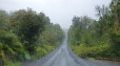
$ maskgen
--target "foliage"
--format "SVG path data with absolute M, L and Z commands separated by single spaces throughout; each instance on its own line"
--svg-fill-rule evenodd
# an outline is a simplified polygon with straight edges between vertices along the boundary
M 50 23 L 50 19 L 43 13 L 37 13 L 31 9 L 29 8 L 26 10 L 22 9 L 8 14 L 6 11 L 2 10 L 0 10 L 0 66 L 8 65 L 15 66 L 19 66 L 21 62 L 25 61 L 26 60 L 31 60 L 37 58 L 37 59 L 41 58 L 46 55 L 57 47 L 61 43 L 63 36 L 63 32 L 60 26 L 59 25 Z M 20 63 L 17 63 L 18 62 Z
M 48 53 L 55 49 L 55 47 L 58 47 L 61 43 L 63 39 L 64 35 L 63 36 L 63 31 L 62 30 L 58 24 L 54 24 L 50 23 L 52 24 L 47 24 L 45 27 L 45 29 L 40 36 L 40 37 L 37 43 L 38 43 L 38 46 L 36 48 L 36 52 L 38 57 L 40 58 L 44 56 Z
M 1 53 L 0 51 L 0 57 L 3 59 L 2 62 L 7 63 L 9 59 L 12 59 L 12 61 L 19 60 L 17 59 L 22 60 L 24 59 L 24 54 L 25 50 L 23 46 L 16 35 L 13 33 L 5 31 L 0 31 L 0 41 L 1 51 L 0 49 Z
M 10 26 L 9 25 L 8 17 L 9 17 L 7 13 L 3 10 L 0 10 L 0 29 L 8 30 Z
M 73 47 L 73 50 L 76 50 L 74 52 L 81 57 L 100 57 L 98 55 L 106 56 L 104 55 L 106 54 L 101 54 L 110 48 L 108 44 L 99 45 L 97 46 L 93 46 L 89 47 L 83 44 L 79 45 L 81 46 L 77 46 Z
M 30 53 L 31 51 L 31 55 L 33 53 L 35 49 L 34 48 L 35 45 L 32 44 L 35 44 L 36 40 L 40 37 L 36 37 L 40 35 L 39 34 L 43 31 L 44 27 L 44 25 L 48 22 L 50 21 L 45 20 L 49 17 L 47 17 L 42 13 L 38 14 L 30 9 L 27 10 L 21 10 L 17 11 L 14 13 L 13 14 L 11 17 L 11 21 L 12 25 L 13 28 L 17 28 L 13 30 L 20 38 L 23 43 L 24 43 L 26 48 L 27 48 Z
M 43 45 L 45 46 L 40 46 L 36 48 L 36 54 L 37 58 L 36 56 L 35 59 L 38 58 L 43 58 L 41 57 L 45 56 L 50 52 L 54 50 L 55 46 L 47 45 Z
M 10 62 L 12 63 L 8 63 L 10 64 L 5 66 L 21 66 L 21 63 L 19 62 L 14 62 L 16 63 Z
M 94 20 L 90 18 L 85 16 L 83 17 L 76 17 L 76 15 L 73 19 L 73 23 L 69 30 L 69 43 L 70 43 L 73 50 L 76 54 L 82 57 L 94 57 L 99 59 L 100 58 L 107 58 L 112 60 L 113 59 L 120 59 L 120 44 L 119 46 L 120 42 L 120 28 L 119 30 L 120 26 L 120 1 L 118 0 L 112 0 L 110 6 L 108 7 L 103 6 L 101 7 L 98 6 L 96 7 L 97 15 L 99 18 L 98 20 Z
M 45 30 L 46 31 L 43 31 L 41 35 L 39 36 L 41 36 L 39 40 L 41 40 L 41 44 L 46 44 L 50 45 L 59 44 L 61 42 L 62 42 L 63 37 L 63 33 L 62 30 L 58 24 L 48 24 L 50 25 L 46 25 Z

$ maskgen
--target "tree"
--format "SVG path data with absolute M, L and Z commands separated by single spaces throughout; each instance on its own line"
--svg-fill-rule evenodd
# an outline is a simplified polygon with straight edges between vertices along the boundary
M 45 16 L 44 13 L 37 14 L 36 12 L 31 10 L 32 9 L 27 9 L 29 10 L 21 10 L 14 12 L 12 16 L 11 15 L 12 19 L 11 17 L 11 23 L 14 29 L 15 28 L 13 31 L 19 36 L 23 44 L 25 44 L 25 46 L 31 54 L 35 51 L 34 50 L 35 45 L 34 45 L 37 40 L 39 37 L 38 37 L 44 29 L 44 26 L 45 24 L 50 22 L 48 17 Z
M 61 28 L 58 24 L 54 24 L 50 23 L 50 21 L 49 17 L 44 14 L 45 13 L 39 12 L 41 13 L 36 13 L 36 12 L 29 8 L 27 10 L 21 9 L 23 10 L 14 11 L 16 12 L 10 13 L 8 14 L 6 11 L 0 10 L 0 66 L 9 65 L 9 63 L 18 62 L 27 60 L 31 60 L 36 58 L 38 59 L 44 56 L 50 52 L 54 49 L 62 42 L 63 36 L 63 32 Z
M 9 17 L 7 13 L 3 10 L 0 10 L 0 29 L 8 30 L 10 26 L 9 23 L 8 17 Z
M 112 0 L 111 4 L 110 5 L 111 10 L 112 14 L 112 20 L 113 24 L 112 37 L 112 41 L 116 44 L 120 44 L 120 1 L 118 0 Z
M 22 60 L 24 57 L 24 49 L 22 44 L 19 40 L 18 36 L 17 36 L 13 33 L 11 32 L 9 19 L 8 15 L 9 16 L 5 11 L 0 10 L 0 58 L 1 60 L 0 61 L 2 61 L 2 65 L 8 63 L 10 58 L 11 59 L 13 60 L 11 61 L 15 61 L 17 59 Z
M 92 25 L 94 22 L 94 20 L 86 16 L 82 17 L 73 17 L 73 23 L 69 31 L 70 35 L 69 33 L 70 39 L 70 43 L 72 43 L 78 45 L 82 43 L 89 44 L 89 41 L 91 41 L 90 38 L 91 40 L 90 36 L 92 36 L 92 32 L 91 34 L 92 30 L 91 32 L 92 28 L 93 25 Z M 88 33 L 89 33 L 89 34 L 88 35 Z
M 103 58 L 107 58 L 112 60 L 118 58 L 117 60 L 119 61 L 120 57 L 120 44 L 119 46 L 120 42 L 120 0 L 112 0 L 111 5 L 110 3 L 110 7 L 106 7 L 103 5 L 102 7 L 98 6 L 96 8 L 98 19 L 99 20 L 92 20 L 85 17 L 74 18 L 73 23 L 69 30 L 69 37 L 70 35 L 69 40 L 71 45 L 72 43 L 72 47 L 73 51 L 78 52 L 76 53 L 80 56 L 87 57 L 94 57 L 98 59 L 99 59 L 99 57 Z M 74 45 L 77 44 L 77 46 Z M 94 50 L 94 54 L 93 52 Z
M 50 23 L 52 24 L 47 24 L 45 27 L 45 29 L 40 36 L 41 36 L 40 39 L 39 41 L 38 39 L 39 43 L 41 43 L 43 46 L 44 44 L 49 45 L 57 46 L 62 42 L 63 38 L 63 32 L 59 25 L 58 24 L 54 24 Z

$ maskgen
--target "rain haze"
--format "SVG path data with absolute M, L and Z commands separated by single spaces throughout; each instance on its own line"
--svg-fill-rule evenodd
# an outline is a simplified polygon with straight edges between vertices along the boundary
M 1 9 L 5 10 L 9 12 L 21 9 L 25 9 L 29 7 L 38 12 L 43 12 L 50 18 L 51 22 L 60 24 L 62 28 L 69 28 L 72 23 L 72 21 L 71 21 L 73 17 L 73 16 L 77 15 L 75 16 L 82 16 L 86 15 L 94 19 L 96 19 L 96 17 L 95 13 L 96 15 L 95 6 L 99 5 L 100 6 L 101 6 L 105 4 L 106 4 L 107 7 L 108 5 L 111 1 L 112 0 L 0 0 L 0 9 Z
M 120 66 L 120 0 L 0 0 L 0 66 Z

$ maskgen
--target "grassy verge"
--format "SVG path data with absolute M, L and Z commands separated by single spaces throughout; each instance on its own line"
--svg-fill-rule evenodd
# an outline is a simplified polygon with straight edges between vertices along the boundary
M 71 47 L 74 53 L 78 56 L 84 58 L 89 58 L 103 60 L 116 61 L 120 61 L 120 59 L 119 55 L 116 54 L 114 50 L 109 47 L 111 46 L 107 44 L 101 45 L 91 46 L 87 46 L 83 44 L 82 44 L 78 46 L 74 46 L 72 45 Z
M 13 62 L 15 63 L 12 62 L 7 65 L 5 66 L 21 66 L 21 63 L 19 62 Z

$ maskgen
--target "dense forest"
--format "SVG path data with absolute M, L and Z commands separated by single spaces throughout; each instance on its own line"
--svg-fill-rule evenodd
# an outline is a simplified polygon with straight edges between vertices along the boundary
M 13 12 L 8 13 L 5 11 L 4 10 L 0 10 L 0 66 L 18 66 L 20 63 L 21 62 L 28 60 L 33 60 L 41 58 L 46 55 L 60 45 L 64 36 L 64 34 L 61 28 L 58 24 L 55 24 L 51 23 L 49 17 L 47 16 L 43 13 L 42 12 L 38 13 L 29 8 L 27 10 L 23 9 Z
M 64 33 L 62 29 L 59 24 L 52 24 L 48 16 L 41 12 L 39 13 L 35 11 L 34 11 L 30 8 L 27 9 L 23 9 L 17 10 L 13 12 L 8 12 L 4 10 L 0 10 L 0 66 L 20 66 L 20 64 L 26 61 L 32 61 L 43 58 L 44 57 L 61 45 L 64 38 Z M 70 47 L 75 54 L 80 57 L 85 58 L 90 58 L 105 60 L 120 61 L 120 0 L 111 0 L 111 2 L 109 6 L 97 6 L 95 7 L 96 11 L 96 17 L 98 17 L 98 19 L 93 19 L 88 16 L 74 16 L 72 20 L 72 24 L 69 29 L 68 34 L 68 42 Z M 64 56 L 64 52 L 62 56 L 60 58 Z
M 69 30 L 69 42 L 71 47 L 74 52 L 75 53 L 79 56 L 85 58 L 92 58 L 108 60 L 120 61 L 120 0 L 112 0 L 110 5 L 109 6 L 105 6 L 103 5 L 102 7 L 98 6 L 96 6 L 96 14 L 99 19 L 97 20 L 91 18 L 87 16 L 83 16 L 79 17 L 80 16 L 74 16 L 72 22 L 73 22 Z

